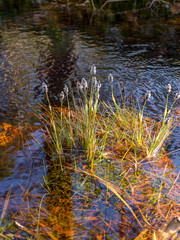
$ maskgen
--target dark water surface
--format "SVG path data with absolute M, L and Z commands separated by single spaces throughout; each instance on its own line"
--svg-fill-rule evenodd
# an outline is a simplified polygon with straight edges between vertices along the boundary
M 33 126 L 38 124 L 31 114 L 33 108 L 40 104 L 46 104 L 45 97 L 42 91 L 41 85 L 44 80 L 48 86 L 51 104 L 59 105 L 58 95 L 68 81 L 79 81 L 82 77 L 89 78 L 90 67 L 94 62 L 97 66 L 97 78 L 102 82 L 101 98 L 107 101 L 111 99 L 111 89 L 106 76 L 111 72 L 114 77 L 114 88 L 117 99 L 121 100 L 121 91 L 128 96 L 132 94 L 142 105 L 142 98 L 148 89 L 152 90 L 151 100 L 147 104 L 146 111 L 153 116 L 159 115 L 163 113 L 166 101 L 166 86 L 169 82 L 172 86 L 172 91 L 169 98 L 169 107 L 173 102 L 174 96 L 180 89 L 180 18 L 178 14 L 167 17 L 157 17 L 150 12 L 146 13 L 140 11 L 136 13 L 131 12 L 123 14 L 118 13 L 106 15 L 93 14 L 85 10 L 76 9 L 76 12 L 70 8 L 64 7 L 58 8 L 48 3 L 44 5 L 39 4 L 32 9 L 15 13 L 9 13 L 2 8 L 0 14 L 0 123 L 6 122 L 14 126 L 23 126 L 27 123 Z M 23 193 L 28 189 L 33 195 L 42 191 L 39 184 L 43 182 L 44 169 L 43 160 L 45 156 L 29 133 L 29 140 L 22 143 L 13 142 L 10 146 L 0 148 L 0 214 L 2 209 L 2 205 L 9 189 L 11 189 L 12 195 L 9 207 L 11 211 L 16 209 L 22 198 Z M 171 141 L 168 146 L 168 152 L 179 149 L 179 128 L 176 128 L 171 136 Z M 177 167 L 180 163 L 179 152 L 177 151 L 170 155 Z M 42 132 L 38 130 L 32 134 L 42 142 Z M 175 102 L 174 112 L 178 117 L 179 102 Z M 108 207 L 106 211 L 112 211 Z

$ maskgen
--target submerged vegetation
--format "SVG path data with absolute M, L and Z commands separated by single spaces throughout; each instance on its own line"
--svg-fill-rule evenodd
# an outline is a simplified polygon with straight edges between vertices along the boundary
M 108 74 L 108 80 L 111 87 L 112 104 L 106 103 L 100 99 L 101 82 L 96 79 L 96 68 L 94 64 L 91 68 L 91 76 L 88 81 L 83 78 L 80 82 L 76 82 L 75 86 L 65 84 L 64 89 L 59 95 L 60 107 L 51 106 L 48 93 L 48 86 L 43 82 L 42 88 L 46 96 L 48 107 L 41 106 L 36 112 L 38 118 L 42 124 L 46 146 L 41 146 L 48 157 L 47 161 L 48 171 L 45 171 L 44 184 L 47 193 L 37 201 L 37 209 L 32 208 L 28 205 L 27 210 L 15 216 L 15 224 L 19 231 L 24 233 L 25 239 L 107 239 L 147 239 L 168 239 L 173 235 L 174 239 L 178 239 L 177 233 L 180 229 L 179 219 L 180 211 L 180 204 L 177 196 L 180 194 L 178 179 L 179 175 L 168 156 L 164 146 L 173 130 L 177 126 L 177 121 L 173 115 L 173 104 L 180 98 L 179 92 L 175 96 L 172 106 L 168 109 L 168 100 L 171 93 L 171 84 L 166 87 L 167 97 L 164 114 L 152 120 L 146 113 L 146 104 L 151 101 L 151 90 L 148 90 L 143 99 L 143 105 L 140 109 L 138 102 L 126 103 L 125 96 L 121 95 L 123 102 L 119 103 L 114 96 L 113 87 L 113 74 Z M 174 219 L 170 224 L 175 223 L 176 227 L 172 226 L 173 231 L 169 231 L 169 224 L 164 228 L 164 223 Z M 10 235 L 0 231 L 3 238 L 11 239 Z M 32 195 L 26 191 L 24 198 L 28 200 Z M 4 207 L 5 211 L 10 197 L 8 196 Z M 12 237 L 21 236 L 16 233 Z M 162 223 L 162 230 L 158 230 Z M 0 216 L 2 221 L 5 216 Z
M 2 145 L 2 147 L 6 146 L 6 145 L 11 143 L 19 132 L 19 128 L 17 127 L 13 127 L 11 124 L 7 123 L 3 123 L 0 127 L 0 148 Z
M 92 239 L 105 239 L 107 235 L 111 239 L 147 239 L 147 232 L 152 234 L 149 239 L 168 239 L 173 235 L 176 240 L 180 225 L 176 225 L 176 231 L 171 231 L 164 233 L 160 230 L 154 232 L 146 229 L 158 229 L 160 223 L 166 222 L 180 214 L 180 208 L 177 196 L 179 192 L 178 174 L 177 174 L 165 149 L 164 145 L 177 123 L 172 112 L 173 104 L 168 110 L 168 98 L 171 91 L 171 85 L 167 85 L 167 100 L 163 116 L 155 119 L 151 118 L 145 114 L 146 101 L 151 101 L 151 90 L 146 92 L 142 109 L 138 111 L 138 104 L 132 103 L 128 106 L 125 102 L 119 105 L 113 93 L 113 75 L 109 74 L 108 79 L 111 85 L 113 105 L 100 101 L 101 82 L 96 79 L 96 68 L 94 64 L 91 69 L 91 78 L 88 82 L 84 79 L 76 84 L 75 89 L 70 85 L 65 85 L 64 90 L 60 94 L 60 107 L 52 107 L 48 95 L 48 87 L 44 82 L 42 87 L 46 95 L 48 108 L 42 106 L 37 115 L 43 125 L 43 130 L 46 141 L 46 147 L 42 147 L 48 156 L 48 173 L 45 177 L 45 182 L 44 186 L 47 191 L 36 212 L 30 209 L 23 217 L 17 217 L 16 225 L 24 231 L 38 239 Z M 28 218 L 33 219 L 33 223 L 26 227 L 18 222 Z M 46 201 L 48 212 L 43 206 L 44 198 L 48 194 Z M 174 102 L 178 100 L 180 96 L 176 94 Z M 109 215 L 105 209 L 109 209 L 113 212 Z

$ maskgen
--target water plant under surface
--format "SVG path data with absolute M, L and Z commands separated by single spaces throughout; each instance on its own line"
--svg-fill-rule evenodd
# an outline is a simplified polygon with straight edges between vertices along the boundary
M 41 107 L 37 114 L 42 123 L 46 144 L 43 148 L 48 156 L 48 173 L 45 177 L 45 185 L 48 197 L 46 198 L 47 209 L 43 207 L 42 200 L 37 211 L 29 209 L 24 217 L 33 219 L 33 224 L 29 223 L 23 230 L 38 239 L 135 239 L 140 232 L 148 228 L 157 228 L 159 224 L 167 221 L 180 214 L 180 207 L 178 198 L 179 190 L 178 174 L 163 146 L 178 122 L 172 114 L 174 102 L 168 111 L 168 98 L 171 91 L 171 85 L 167 86 L 167 99 L 163 116 L 159 120 L 151 118 L 145 114 L 146 102 L 150 101 L 151 93 L 150 89 L 145 95 L 143 107 L 138 111 L 135 104 L 121 106 L 115 98 L 113 91 L 113 77 L 111 73 L 108 77 L 111 86 L 113 106 L 100 100 L 101 83 L 96 79 L 96 68 L 94 64 L 91 69 L 91 77 L 89 81 L 83 80 L 77 83 L 75 88 L 70 85 L 64 87 L 64 91 L 60 93 L 60 107 L 52 107 L 48 95 L 48 86 L 43 82 L 43 88 L 47 99 L 48 107 Z M 180 99 L 178 93 L 173 101 Z M 27 230 L 30 226 L 31 231 Z

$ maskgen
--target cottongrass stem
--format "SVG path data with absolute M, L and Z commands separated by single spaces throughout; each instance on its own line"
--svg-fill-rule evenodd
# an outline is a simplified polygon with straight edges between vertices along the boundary
M 90 74 L 92 75 L 96 75 L 96 67 L 94 63 L 91 67 Z
M 43 92 L 47 92 L 46 93 L 48 92 L 48 88 L 46 83 L 44 81 L 42 84 L 42 88 Z
M 108 80 L 112 85 L 113 81 L 113 75 L 110 73 L 108 76 Z
M 166 88 L 168 95 L 171 91 L 171 87 L 172 89 L 171 84 L 168 84 Z

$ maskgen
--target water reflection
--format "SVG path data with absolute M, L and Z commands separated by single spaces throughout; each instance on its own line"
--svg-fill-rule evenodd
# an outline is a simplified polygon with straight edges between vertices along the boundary
M 37 107 L 38 104 L 46 104 L 45 97 L 42 91 L 41 85 L 44 80 L 48 84 L 50 100 L 53 105 L 59 105 L 58 95 L 65 83 L 77 81 L 84 77 L 88 79 L 90 67 L 95 62 L 98 70 L 97 77 L 102 83 L 101 100 L 110 101 L 111 97 L 110 85 L 106 79 L 110 71 L 114 77 L 114 92 L 119 102 L 122 98 L 126 100 L 132 93 L 134 100 L 138 100 L 139 104 L 143 102 L 142 98 L 149 88 L 152 92 L 152 99 L 147 103 L 146 112 L 154 116 L 162 114 L 166 103 L 166 93 L 165 88 L 169 82 L 172 86 L 172 92 L 169 97 L 171 105 L 179 86 L 180 49 L 179 42 L 179 15 L 168 19 L 151 17 L 146 19 L 139 14 L 115 15 L 109 19 L 105 16 L 93 16 L 85 11 L 76 13 L 71 9 L 55 9 L 50 4 L 13 18 L 1 14 L 0 31 L 0 85 L 0 122 L 9 122 L 17 127 L 21 120 L 19 114 L 23 115 L 23 121 L 34 125 L 38 121 L 29 117 L 33 107 Z M 22 192 L 19 186 L 26 190 L 27 182 L 31 187 L 36 182 L 35 189 L 42 180 L 44 172 L 42 160 L 44 156 L 36 142 L 30 143 L 26 142 L 23 149 L 18 150 L 15 143 L 14 149 L 7 150 L 2 153 L 0 161 L 4 163 L 1 176 L 1 198 L 4 199 L 8 190 L 12 185 L 12 191 L 17 193 L 13 199 L 17 204 L 22 200 L 21 196 Z M 172 136 L 173 140 L 169 147 L 169 152 L 179 148 L 179 128 L 176 128 Z M 175 161 L 179 161 L 179 153 L 173 153 L 172 157 Z M 174 114 L 178 117 L 178 110 L 179 102 L 176 102 Z M 33 135 L 41 140 L 41 134 L 36 130 Z M 110 211 L 104 205 L 102 211 Z M 32 160 L 32 150 L 36 157 Z M 71 212 L 71 203 L 68 207 Z M 34 181 L 28 181 L 31 177 Z M 71 222 L 71 216 L 67 221 Z M 30 145 L 31 153 L 28 146 Z
M 37 69 L 38 75 L 38 79 L 47 83 L 49 91 L 49 96 L 52 103 L 58 105 L 59 99 L 57 98 L 59 94 L 63 89 L 63 85 L 67 80 L 71 74 L 72 71 L 73 73 L 75 63 L 77 58 L 73 53 L 73 41 L 72 43 L 73 37 L 73 33 L 61 31 L 61 27 L 56 27 L 58 28 L 53 29 L 50 35 L 49 36 L 51 40 L 52 46 L 50 50 L 50 53 L 45 52 L 41 54 L 41 61 Z M 36 88 L 35 91 L 35 96 L 38 96 L 40 92 L 38 90 L 42 91 L 41 90 Z M 56 36 L 55 40 L 54 36 Z
M 21 205 L 23 209 L 28 203 L 23 200 L 24 194 L 28 192 L 32 194 L 44 191 L 40 188 L 40 184 L 41 184 L 43 180 L 44 172 L 43 160 L 45 156 L 39 148 L 39 144 L 34 141 L 30 140 L 25 142 L 23 147 L 18 148 L 18 144 L 14 143 L 14 148 L 11 147 L 7 149 L 0 149 L 4 151 L 0 153 L 1 162 L 0 171 L 0 190 L 1 188 L 0 195 L 0 212 L 2 212 L 4 201 L 6 197 L 8 190 L 12 192 L 10 200 L 8 214 L 10 210 L 15 210 Z M 42 144 L 42 132 L 38 131 L 34 133 L 34 134 L 39 142 Z
M 39 61 L 40 55 L 43 51 L 48 51 L 49 46 L 50 42 L 48 38 L 44 36 L 43 38 L 37 39 L 37 35 L 33 32 L 28 32 L 25 27 L 19 26 L 12 26 L 10 24 L 3 29 L 3 33 L 1 39 L 1 51 L 2 59 L 4 59 L 1 63 L 1 69 L 3 69 L 1 76 L 2 86 L 1 90 L 4 97 L 1 99 L 3 107 L 5 102 L 6 102 L 8 117 L 12 116 L 12 112 L 16 113 L 19 110 L 23 110 L 31 107 L 26 106 L 29 104 L 33 106 L 38 103 L 39 99 L 34 97 L 34 86 L 38 83 L 36 70 L 39 65 Z M 40 44 L 42 40 L 45 44 Z

